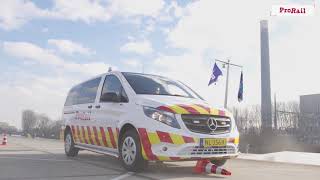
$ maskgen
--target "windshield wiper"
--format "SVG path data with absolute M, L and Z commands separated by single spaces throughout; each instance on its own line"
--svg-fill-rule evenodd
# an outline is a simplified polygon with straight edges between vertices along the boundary
M 171 94 L 171 96 L 184 97 L 188 97 L 186 96 L 185 96 L 177 94 Z
M 161 95 L 170 96 L 183 97 L 189 98 L 191 97 L 187 96 L 176 94 L 150 94 L 153 95 Z

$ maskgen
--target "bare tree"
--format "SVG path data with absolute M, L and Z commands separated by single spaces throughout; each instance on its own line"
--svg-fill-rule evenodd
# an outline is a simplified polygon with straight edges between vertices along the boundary
M 46 137 L 50 136 L 50 133 L 49 133 L 51 121 L 47 115 L 43 114 L 40 114 L 36 115 L 37 119 L 37 123 L 36 130 L 38 135 L 42 137 Z
M 63 124 L 63 121 L 61 120 L 56 120 L 58 121 L 54 121 L 50 124 L 49 135 L 50 133 L 50 138 L 54 138 L 59 139 L 60 135 L 60 131 Z
M 22 114 L 22 125 L 23 131 L 25 134 L 29 133 L 33 136 L 37 136 L 47 138 L 59 138 L 61 127 L 63 123 L 61 119 L 56 121 L 52 120 L 45 114 L 38 114 L 31 110 L 24 110 Z
M 31 110 L 24 110 L 22 113 L 22 126 L 23 132 L 28 133 L 34 133 L 34 131 L 33 131 L 37 124 L 37 118 L 35 112 Z
M 260 107 L 257 105 L 252 105 L 254 106 L 249 106 L 245 108 L 233 108 L 232 111 L 234 115 L 236 123 L 240 132 L 242 133 L 246 133 L 249 131 L 260 131 L 261 119 Z

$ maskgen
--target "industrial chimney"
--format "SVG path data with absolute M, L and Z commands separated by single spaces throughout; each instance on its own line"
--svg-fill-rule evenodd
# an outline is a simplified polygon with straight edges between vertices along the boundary
M 270 75 L 270 69 L 269 50 L 269 46 L 268 25 L 268 21 L 266 20 L 261 20 L 260 23 L 260 30 L 261 50 L 261 112 L 262 130 L 271 130 L 272 128 L 272 113 L 271 96 Z

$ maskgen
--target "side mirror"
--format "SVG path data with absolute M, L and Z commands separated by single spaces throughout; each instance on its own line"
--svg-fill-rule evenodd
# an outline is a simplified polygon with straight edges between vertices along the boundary
M 120 97 L 115 93 L 113 92 L 110 92 L 102 94 L 100 100 L 103 102 L 120 102 Z

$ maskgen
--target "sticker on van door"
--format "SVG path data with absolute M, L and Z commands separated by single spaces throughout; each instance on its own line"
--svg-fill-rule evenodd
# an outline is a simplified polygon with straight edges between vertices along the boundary
M 91 120 L 90 115 L 91 117 L 91 112 L 76 112 L 75 116 L 75 120 Z

